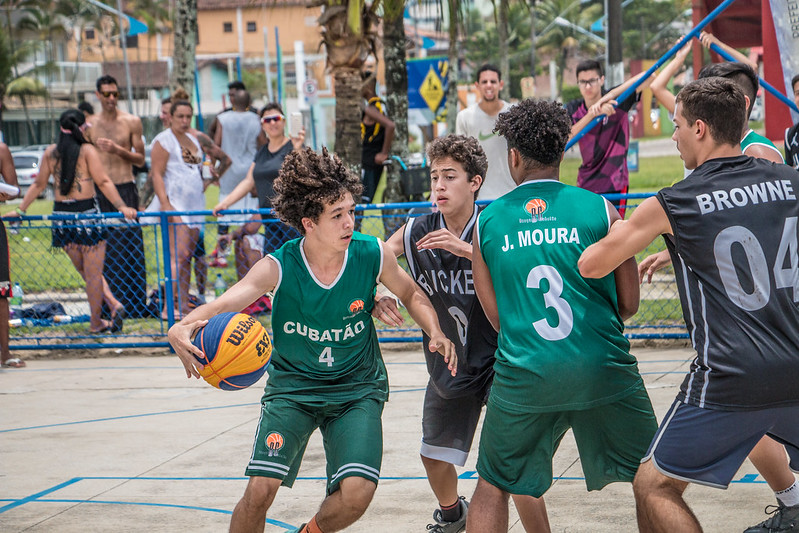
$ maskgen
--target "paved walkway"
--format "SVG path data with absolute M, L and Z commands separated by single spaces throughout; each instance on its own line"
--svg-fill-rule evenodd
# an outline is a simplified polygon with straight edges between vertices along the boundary
M 175 356 L 148 357 L 126 354 L 95 359 L 46 359 L 29 361 L 27 369 L 0 371 L 0 532 L 58 532 L 115 531 L 134 532 L 226 532 L 231 511 L 245 488 L 244 467 L 249 457 L 262 384 L 240 392 L 216 391 L 200 381 L 187 380 Z M 392 533 L 425 532 L 435 504 L 418 457 L 421 406 L 427 375 L 420 351 L 385 350 L 392 392 L 384 414 L 385 448 L 381 482 L 372 505 L 361 521 L 347 531 Z M 627 484 L 613 484 L 601 492 L 587 493 L 573 439 L 568 434 L 554 460 L 555 483 L 546 496 L 553 532 L 631 532 L 636 530 L 631 487 Z M 734 532 L 763 519 L 762 510 L 774 497 L 749 463 L 744 464 L 729 491 L 692 486 L 686 496 L 708 532 Z M 312 517 L 324 495 L 324 453 L 317 433 L 311 441 L 295 488 L 280 490 L 268 519 L 266 533 L 281 532 Z M 692 356 L 690 349 L 634 349 L 659 418 L 670 405 Z M 476 445 L 465 469 L 460 469 L 462 494 L 471 497 L 475 484 Z M 512 509 L 510 532 L 523 532 Z

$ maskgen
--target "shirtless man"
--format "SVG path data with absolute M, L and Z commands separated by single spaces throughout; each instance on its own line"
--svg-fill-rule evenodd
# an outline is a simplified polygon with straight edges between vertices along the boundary
M 96 81 L 96 94 L 100 102 L 100 112 L 87 119 L 90 125 L 84 135 L 96 147 L 104 168 L 126 205 L 138 209 L 140 204 L 132 166 L 144 166 L 145 158 L 144 143 L 142 137 L 142 124 L 140 118 L 117 108 L 120 95 L 117 82 L 112 76 L 104 75 Z M 141 227 L 126 224 L 110 228 L 106 251 L 104 273 L 113 294 L 125 307 L 128 315 L 136 317 L 146 316 L 146 272 Z M 117 212 L 102 193 L 98 193 L 100 209 L 104 212 Z

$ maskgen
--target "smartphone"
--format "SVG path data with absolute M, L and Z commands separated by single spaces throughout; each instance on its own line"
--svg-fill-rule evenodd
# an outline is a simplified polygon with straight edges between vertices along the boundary
M 303 128 L 303 116 L 301 112 L 293 112 L 290 114 L 289 133 L 290 137 L 297 137 Z

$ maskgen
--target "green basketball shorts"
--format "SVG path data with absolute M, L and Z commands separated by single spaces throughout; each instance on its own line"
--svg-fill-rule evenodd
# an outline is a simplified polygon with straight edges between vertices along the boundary
M 264 476 L 282 480 L 282 485 L 291 487 L 295 480 L 310 436 L 318 427 L 322 435 L 326 458 L 327 482 L 328 495 L 337 490 L 342 479 L 353 476 L 360 477 L 378 483 L 382 458 L 382 419 L 383 402 L 373 399 L 361 399 L 339 404 L 331 404 L 321 408 L 307 406 L 281 397 L 264 401 L 251 457 L 245 472 L 246 476 Z
M 583 410 L 537 413 L 521 413 L 508 410 L 489 398 L 480 440 L 477 470 L 480 476 L 493 485 L 509 493 L 541 497 L 552 484 L 552 458 L 567 430 L 573 430 L 588 490 L 599 490 L 609 483 L 619 481 L 632 481 L 657 429 L 657 422 L 645 387 L 643 382 L 633 393 L 620 400 L 590 409 Z

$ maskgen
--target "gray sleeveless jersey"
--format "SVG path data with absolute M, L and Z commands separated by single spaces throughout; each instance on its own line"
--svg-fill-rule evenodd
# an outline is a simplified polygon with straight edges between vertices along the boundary
M 218 115 L 218 120 L 222 127 L 222 139 L 221 148 L 231 159 L 232 163 L 228 170 L 221 176 L 219 186 L 221 194 L 229 194 L 245 177 L 254 159 L 257 149 L 257 138 L 261 131 L 259 116 L 249 111 L 240 112 L 234 111 L 228 111 Z
M 694 406 L 725 410 L 740 410 L 799 404 L 799 237 L 799 206 L 795 197 L 799 189 L 799 173 L 791 167 L 745 156 L 709 160 L 701 165 L 685 180 L 658 193 L 657 197 L 670 219 L 674 235 L 665 237 L 673 261 L 684 317 L 697 355 L 677 397 Z
M 413 278 L 430 299 L 437 314 L 443 332 L 455 344 L 458 356 L 458 376 L 452 377 L 442 357 L 429 351 L 429 337 L 424 334 L 424 350 L 432 383 L 438 393 L 444 398 L 453 398 L 481 391 L 493 377 L 494 354 L 497 346 L 497 335 L 484 313 L 474 290 L 471 261 L 442 249 L 418 250 L 415 243 L 428 233 L 445 227 L 443 216 L 439 212 L 410 219 L 406 225 L 403 237 L 405 253 Z M 476 205 L 473 215 L 460 236 L 462 240 L 471 243 L 474 226 L 477 219 L 478 209 Z

